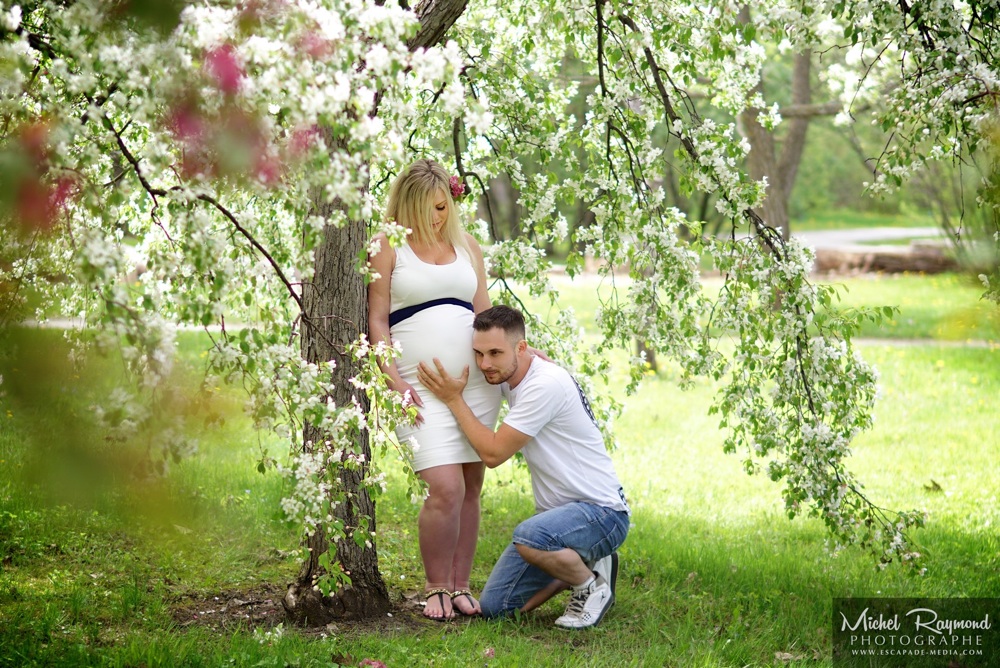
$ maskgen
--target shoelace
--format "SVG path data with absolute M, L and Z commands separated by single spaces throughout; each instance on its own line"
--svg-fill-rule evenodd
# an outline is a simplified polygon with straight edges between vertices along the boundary
M 567 607 L 566 614 L 579 615 L 583 613 L 585 605 L 589 596 L 590 592 L 589 590 L 578 591 L 574 590 L 574 591 L 569 604 Z

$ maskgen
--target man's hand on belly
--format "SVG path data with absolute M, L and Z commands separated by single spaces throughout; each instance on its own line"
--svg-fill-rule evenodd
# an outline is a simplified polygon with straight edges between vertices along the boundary
M 457 400 L 461 400 L 463 392 L 467 384 L 469 376 L 469 366 L 465 366 L 460 377 L 456 378 L 450 375 L 438 358 L 434 358 L 434 370 L 425 362 L 419 362 L 417 376 L 421 383 L 439 399 L 450 407 Z

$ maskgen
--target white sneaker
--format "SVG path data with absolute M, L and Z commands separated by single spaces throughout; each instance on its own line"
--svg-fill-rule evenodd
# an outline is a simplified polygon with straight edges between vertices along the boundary
M 587 564 L 596 575 L 602 576 L 609 585 L 612 593 L 612 606 L 616 600 L 616 586 L 619 569 L 619 557 L 617 552 L 614 552 L 606 557 L 593 562 L 587 562 Z
M 596 626 L 613 603 L 613 596 L 610 586 L 603 576 L 598 575 L 588 588 L 583 590 L 574 590 L 565 614 L 555 620 L 555 625 L 567 629 L 581 629 Z

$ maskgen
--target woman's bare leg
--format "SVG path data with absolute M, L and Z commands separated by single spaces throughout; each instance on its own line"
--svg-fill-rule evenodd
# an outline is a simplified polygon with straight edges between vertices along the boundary
M 484 478 L 485 466 L 480 462 L 463 464 L 462 468 L 465 487 L 465 494 L 462 502 L 459 533 L 453 563 L 453 581 L 455 590 L 469 589 L 471 571 L 477 546 L 480 520 L 480 498 Z M 467 615 L 477 614 L 481 612 L 479 602 L 471 596 L 459 596 L 453 602 L 458 611 Z
M 461 524 L 462 507 L 465 496 L 465 480 L 461 465 L 455 464 L 428 468 L 417 473 L 428 485 L 428 493 L 420 512 L 418 522 L 420 553 L 424 564 L 427 590 L 441 588 L 453 591 L 455 587 L 453 571 Z M 433 596 L 428 600 L 423 615 L 436 619 L 451 619 L 455 615 L 449 597 Z

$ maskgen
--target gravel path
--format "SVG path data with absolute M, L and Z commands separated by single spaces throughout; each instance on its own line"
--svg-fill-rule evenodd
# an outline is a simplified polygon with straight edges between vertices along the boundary
M 842 230 L 810 231 L 797 233 L 793 231 L 793 236 L 802 240 L 809 245 L 817 249 L 824 248 L 844 248 L 873 242 L 915 238 L 944 238 L 944 231 L 938 227 L 920 227 L 906 228 L 884 227 L 873 227 Z

